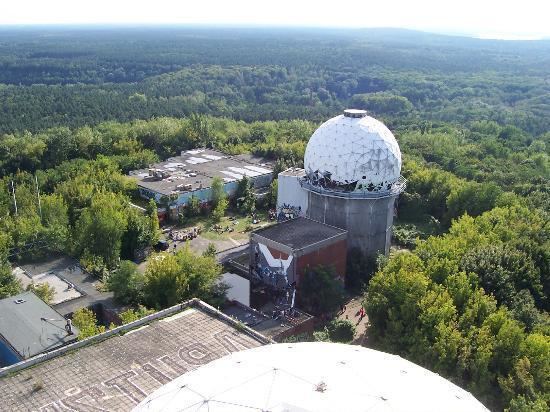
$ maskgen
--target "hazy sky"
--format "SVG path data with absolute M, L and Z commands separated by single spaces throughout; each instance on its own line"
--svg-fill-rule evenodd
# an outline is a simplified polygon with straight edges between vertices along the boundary
M 158 23 L 233 24 L 359 27 L 398 27 L 443 32 L 467 33 L 484 37 L 511 38 L 527 38 L 550 37 L 550 0 L 376 0 L 330 0 L 254 0 L 30 0 L 2 0 L 0 11 L 0 24 L 46 24 L 59 23 L 63 24 L 86 23 Z

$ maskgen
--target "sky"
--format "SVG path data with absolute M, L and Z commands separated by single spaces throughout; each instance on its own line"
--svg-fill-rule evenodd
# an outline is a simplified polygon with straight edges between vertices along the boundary
M 357 28 L 374 27 L 397 27 L 442 33 L 463 34 L 487 38 L 520 39 L 533 39 L 550 36 L 550 0 L 351 0 L 205 0 L 78 0 L 3 0 L 0 12 L 0 25 L 55 24 L 202 24 L 343 27 Z

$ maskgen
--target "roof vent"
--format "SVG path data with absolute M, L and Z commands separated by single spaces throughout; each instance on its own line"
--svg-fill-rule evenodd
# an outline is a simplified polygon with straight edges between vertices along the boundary
M 14 302 L 16 304 L 21 304 L 25 302 L 25 300 L 23 299 L 15 299 Z
M 347 109 L 345 110 L 344 111 L 344 115 L 345 117 L 356 118 L 362 118 L 366 116 L 368 111 L 356 109 Z

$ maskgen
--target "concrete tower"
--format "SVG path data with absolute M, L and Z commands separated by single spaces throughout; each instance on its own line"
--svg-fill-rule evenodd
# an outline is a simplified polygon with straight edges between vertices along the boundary
M 369 116 L 363 110 L 346 110 L 343 114 L 330 119 L 319 127 L 311 137 L 306 148 L 304 162 L 305 170 L 294 170 L 282 172 L 280 176 L 278 205 L 283 211 L 292 209 L 293 202 L 299 201 L 298 208 L 299 213 L 317 221 L 344 229 L 348 231 L 348 249 L 356 248 L 369 257 L 381 253 L 388 253 L 390 245 L 395 203 L 396 199 L 405 187 L 405 181 L 401 176 L 401 153 L 395 137 L 383 123 Z

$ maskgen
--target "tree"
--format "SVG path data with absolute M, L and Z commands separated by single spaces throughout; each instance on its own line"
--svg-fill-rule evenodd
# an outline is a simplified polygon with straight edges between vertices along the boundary
M 256 200 L 251 182 L 247 176 L 243 176 L 243 177 L 238 183 L 235 197 L 236 197 L 237 206 L 240 211 L 245 214 L 253 214 L 256 208 L 255 205 L 255 200 Z
M 225 198 L 221 198 L 223 199 L 220 199 L 215 207 L 212 212 L 212 217 L 215 222 L 220 222 L 223 217 L 228 206 L 228 200 Z
M 190 218 L 195 217 L 200 215 L 201 209 L 200 201 L 197 197 L 193 196 L 190 196 L 187 202 L 186 209 L 186 215 Z
M 517 293 L 521 290 L 525 289 L 530 291 L 536 301 L 542 302 L 545 298 L 540 280 L 540 272 L 530 257 L 525 253 L 509 246 L 499 245 L 488 245 L 472 249 L 465 254 L 460 263 L 463 270 L 476 274 L 479 278 L 481 286 L 487 291 L 494 294 L 498 301 L 510 307 Z
M 158 216 L 158 212 L 156 203 L 154 199 L 150 199 L 146 210 L 150 220 L 150 231 L 151 235 L 150 240 L 150 244 L 152 245 L 156 244 L 159 240 L 160 236 L 160 228 Z
M 27 286 L 26 290 L 34 293 L 47 304 L 51 303 L 55 295 L 55 289 L 47 283 L 40 283 L 36 284 L 32 283 Z
M 7 265 L 0 265 L 0 299 L 15 295 L 21 292 L 21 285 L 20 283 L 11 272 L 11 268 Z
M 212 179 L 211 188 L 211 199 L 213 210 L 217 207 L 221 201 L 226 199 L 226 195 L 223 181 L 220 177 L 216 176 Z
M 397 353 L 405 353 L 414 341 L 415 331 L 419 326 L 419 319 L 421 311 L 420 303 L 426 295 L 430 281 L 423 271 L 424 265 L 418 257 L 410 253 L 403 252 L 395 255 L 381 271 L 377 272 L 370 281 L 363 305 L 366 310 L 371 326 L 370 332 L 375 339 L 379 340 L 380 344 Z
M 152 231 L 154 226 L 149 216 L 144 215 L 135 208 L 127 208 L 125 211 L 127 222 L 126 227 L 121 240 L 121 258 L 130 260 L 136 258 L 136 252 L 146 247 L 154 244 L 153 242 L 154 238 L 159 236 L 158 227 L 156 233 Z
M 129 309 L 119 314 L 119 316 L 123 324 L 127 324 L 138 320 L 155 312 L 156 311 L 148 309 L 144 306 L 138 305 L 137 310 Z
M 103 193 L 95 195 L 92 201 L 91 206 L 83 211 L 75 227 L 75 248 L 78 254 L 83 254 L 86 252 L 91 255 L 100 256 L 109 268 L 113 268 L 117 265 L 120 255 L 122 238 L 127 224 L 126 217 L 121 202 L 121 198 L 113 193 Z
M 343 302 L 345 297 L 342 282 L 339 281 L 334 273 L 330 268 L 322 266 L 318 266 L 314 268 L 308 268 L 301 279 L 298 291 L 298 297 L 305 310 L 315 315 L 332 312 L 339 308 Z
M 355 327 L 351 321 L 347 320 L 340 320 L 336 319 L 329 322 L 326 326 L 326 328 L 330 341 L 335 342 L 344 343 L 348 343 L 352 341 L 354 337 L 355 333 Z
M 145 284 L 144 288 L 145 302 L 149 307 L 153 307 L 158 309 L 165 308 L 195 297 L 208 301 L 215 295 L 215 286 L 221 273 L 221 269 L 213 257 L 207 256 L 198 256 L 192 253 L 187 247 L 173 255 L 166 253 L 154 255 L 150 258 L 145 274 Z
M 87 338 L 98 334 L 104 332 L 106 328 L 97 324 L 97 320 L 94 312 L 86 308 L 82 308 L 75 311 L 73 315 L 72 322 L 79 330 L 78 340 L 82 340 Z
M 21 284 L 12 273 L 11 267 L 8 261 L 8 257 L 11 240 L 8 234 L 0 232 L 0 299 L 1 299 L 18 294 L 21 290 Z
M 266 204 L 268 208 L 275 208 L 277 204 L 278 186 L 278 179 L 274 179 L 270 185 L 269 191 L 266 195 Z
M 123 260 L 118 268 L 110 273 L 107 282 L 108 289 L 113 292 L 115 299 L 124 304 L 137 304 L 143 301 L 143 290 L 145 279 L 144 275 L 138 271 L 136 264 L 127 260 Z
M 210 257 L 214 258 L 217 252 L 216 246 L 212 243 L 210 242 L 205 250 L 202 255 L 205 257 Z

